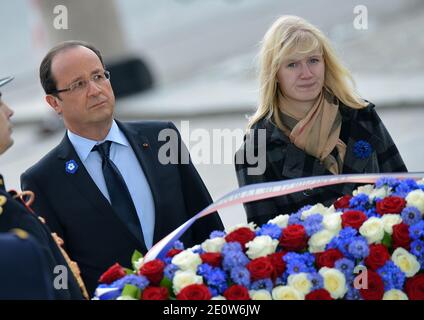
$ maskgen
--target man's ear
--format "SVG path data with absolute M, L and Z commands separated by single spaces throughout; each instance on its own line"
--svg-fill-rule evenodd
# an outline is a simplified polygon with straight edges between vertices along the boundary
M 58 102 L 58 98 L 52 95 L 46 95 L 45 98 L 46 102 L 53 108 L 58 115 L 61 115 L 62 111 L 61 107 Z

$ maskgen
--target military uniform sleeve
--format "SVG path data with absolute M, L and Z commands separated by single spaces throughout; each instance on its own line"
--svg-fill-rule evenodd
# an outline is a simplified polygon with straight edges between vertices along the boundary
M 29 190 L 35 193 L 35 199 L 32 205 L 32 209 L 36 212 L 36 214 L 44 218 L 51 231 L 57 233 L 62 239 L 64 236 L 64 231 L 54 212 L 49 203 L 49 199 L 44 194 L 36 181 L 37 180 L 26 172 L 21 175 L 21 190 Z M 65 250 L 66 248 L 66 242 L 65 244 Z M 66 205 L 65 203 L 62 205 Z

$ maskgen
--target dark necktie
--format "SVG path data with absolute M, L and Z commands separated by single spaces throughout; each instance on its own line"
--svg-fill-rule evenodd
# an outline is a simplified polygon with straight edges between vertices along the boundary
M 116 166 L 109 157 L 110 151 L 111 141 L 106 141 L 96 146 L 91 150 L 99 152 L 102 158 L 102 169 L 109 195 L 112 207 L 119 217 L 128 227 L 135 236 L 140 239 L 144 245 L 144 238 L 136 210 L 127 186 L 121 174 Z

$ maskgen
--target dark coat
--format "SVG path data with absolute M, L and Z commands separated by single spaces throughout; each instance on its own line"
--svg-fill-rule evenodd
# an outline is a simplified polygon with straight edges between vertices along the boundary
M 146 250 L 143 239 L 134 235 L 117 215 L 89 175 L 66 134 L 64 140 L 41 160 L 21 176 L 22 190 L 31 190 L 37 195 L 33 206 L 39 214 L 46 218 L 47 224 L 65 241 L 65 248 L 72 260 L 77 262 L 81 270 L 81 275 L 91 296 L 97 286 L 100 275 L 116 262 L 126 267 L 131 267 L 131 257 L 135 249 L 145 254 Z M 192 163 L 186 164 L 160 164 L 158 157 L 159 150 L 167 141 L 159 141 L 158 136 L 162 129 L 171 129 L 178 133 L 178 151 L 185 147 L 175 126 L 169 122 L 148 121 L 129 123 L 116 122 L 127 138 L 139 161 L 152 191 L 155 207 L 154 243 L 160 240 L 200 211 L 210 204 L 212 200 L 202 180 Z M 183 236 L 181 240 L 190 247 L 205 240 L 213 230 L 223 230 L 223 225 L 217 213 L 198 220 Z M 65 172 L 65 163 L 71 160 L 77 161 L 78 169 L 73 175 Z
M 83 299 L 80 289 L 60 250 L 51 235 L 50 229 L 38 219 L 36 215 L 28 210 L 21 202 L 16 200 L 4 189 L 3 184 L 0 187 L 0 195 L 6 197 L 6 202 L 2 207 L 2 212 L 0 215 L 0 232 L 8 232 L 14 229 L 21 229 L 29 233 L 37 242 L 45 258 L 48 270 L 47 271 L 52 285 L 54 277 L 58 275 L 54 273 L 56 266 L 60 265 L 67 268 L 68 280 L 68 289 L 62 289 L 54 290 L 54 299 Z M 5 261 L 10 258 L 2 255 L 0 260 Z M 0 288 L 3 283 L 0 280 Z M 4 179 L 0 175 L 0 180 Z M 23 261 L 26 257 L 22 257 Z
M 35 300 L 50 300 L 55 298 L 51 269 L 49 269 L 47 260 L 42 250 L 35 239 L 29 235 L 21 237 L 14 233 L 0 233 L 0 255 L 1 259 L 0 268 L 0 300 L 24 300 L 28 299 Z
M 333 175 L 321 163 L 318 159 L 306 153 L 291 143 L 288 137 L 270 121 L 263 119 L 254 125 L 253 130 L 254 134 L 244 138 L 244 143 L 236 154 L 236 162 L 235 167 L 238 180 L 240 186 L 251 184 L 299 178 L 304 177 L 326 175 Z M 393 140 L 375 110 L 373 104 L 359 110 L 340 104 L 340 112 L 342 116 L 342 122 L 340 138 L 347 146 L 342 174 L 382 173 L 397 172 L 407 172 L 406 167 Z M 357 186 L 353 184 L 341 184 L 306 191 L 245 204 L 248 222 L 254 222 L 260 225 L 265 223 L 270 219 L 280 214 L 291 214 L 306 205 L 319 203 L 330 205 L 339 197 L 345 194 L 350 194 Z M 249 145 L 253 145 L 255 153 L 266 154 L 266 169 L 263 175 L 248 175 L 247 168 L 256 166 L 256 164 L 250 165 L 246 159 L 246 149 Z M 371 147 L 372 152 L 363 159 L 355 152 L 355 146 L 358 141 L 366 141 Z M 266 151 L 263 146 L 258 146 L 257 134 L 259 129 L 266 129 Z M 237 159 L 243 159 L 242 164 L 237 164 Z M 245 139 L 252 139 L 255 138 L 253 143 Z

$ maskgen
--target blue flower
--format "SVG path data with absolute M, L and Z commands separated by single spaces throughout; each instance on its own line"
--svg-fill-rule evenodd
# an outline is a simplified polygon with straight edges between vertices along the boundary
M 67 162 L 66 161 L 65 168 L 66 172 L 70 174 L 74 174 L 78 169 L 78 165 L 75 160 L 71 160 Z
M 184 250 L 184 245 L 181 241 L 177 240 L 173 243 L 173 248 L 179 250 Z
M 378 189 L 385 186 L 389 187 L 393 189 L 397 187 L 400 182 L 398 181 L 400 180 L 390 177 L 381 177 L 383 178 L 379 178 L 375 183 L 376 188 Z
M 232 252 L 242 251 L 242 247 L 241 247 L 240 243 L 236 242 L 228 242 L 230 243 L 225 243 L 222 248 L 222 255 L 224 256 Z
M 312 291 L 316 291 L 314 290 L 322 289 L 324 285 L 324 281 L 322 276 L 318 273 L 314 272 L 315 273 L 308 273 L 307 277 L 308 279 L 312 284 L 311 292 Z
M 239 285 L 245 286 L 247 289 L 250 285 L 250 273 L 247 268 L 241 267 L 235 267 L 235 268 L 231 270 L 230 277 L 231 275 L 231 280 L 235 283 Z
M 350 208 L 355 210 L 366 211 L 369 207 L 370 205 L 369 200 L 369 196 L 363 193 L 360 193 L 350 199 L 349 204 Z
M 248 258 L 243 252 L 239 251 L 230 251 L 229 253 L 224 255 L 223 257 L 223 261 L 222 263 L 224 270 L 230 270 L 233 268 L 238 267 L 242 267 L 246 266 L 249 262 Z
M 411 243 L 411 253 L 417 257 L 421 261 L 424 256 L 424 241 L 420 240 L 416 240 Z
M 348 290 L 345 296 L 346 299 L 349 300 L 363 300 L 362 296 L 361 295 L 359 290 L 350 285 L 348 285 Z
M 422 220 L 421 216 L 421 212 L 416 207 L 410 206 L 412 207 L 406 207 L 402 210 L 401 215 L 403 222 L 411 226 L 412 225 L 416 224 Z
M 132 285 L 140 289 L 140 290 L 144 290 L 149 284 L 149 280 L 144 276 L 131 274 L 117 280 L 111 284 L 111 287 L 115 287 L 120 289 L 121 290 L 128 284 Z
M 197 268 L 197 274 L 203 277 L 206 277 L 207 274 L 212 271 L 212 266 L 211 266 L 208 264 L 202 263 L 204 264 L 200 264 Z
M 356 229 L 349 227 L 345 228 L 340 231 L 338 236 L 333 238 L 330 242 L 326 247 L 326 249 L 332 249 L 332 248 L 340 250 L 344 256 L 349 257 L 351 257 L 351 253 L 349 251 L 349 246 L 353 240 L 354 240 L 357 235 L 358 231 Z
M 212 233 L 211 231 L 210 238 L 211 239 L 217 238 L 221 238 L 225 237 L 226 233 L 225 235 L 225 232 L 221 231 L 213 231 Z
M 343 273 L 348 281 L 349 281 L 353 280 L 354 276 L 354 272 L 355 264 L 352 260 L 345 258 L 344 258 L 337 260 L 335 263 L 335 268 Z
M 401 181 L 397 187 L 395 189 L 394 193 L 391 195 L 396 196 L 397 196 L 405 198 L 410 192 L 414 190 L 419 189 L 419 187 L 416 181 L 412 179 L 406 179 L 402 181 Z
M 416 240 L 424 236 L 424 222 L 422 219 L 421 221 L 411 226 L 410 225 L 409 231 L 410 237 L 412 240 Z
M 314 267 L 315 257 L 311 254 L 307 253 L 303 254 L 300 254 L 291 252 L 286 254 L 283 258 L 283 259 L 286 263 L 287 272 L 289 275 L 303 272 L 307 273 L 316 271 Z
M 369 209 L 365 211 L 365 213 L 367 217 L 367 219 L 374 217 L 381 218 L 381 215 L 377 213 L 375 208 L 374 207 Z
M 164 273 L 165 277 L 169 279 L 169 280 L 173 280 L 173 279 L 175 275 L 176 271 L 180 270 L 179 269 L 176 265 L 172 264 L 168 264 L 164 269 Z
M 271 293 L 271 292 L 273 288 L 273 283 L 271 279 L 267 278 L 268 279 L 264 279 L 258 280 L 252 283 L 250 289 L 253 290 L 259 290 L 264 289 Z
M 270 223 L 263 225 L 256 233 L 257 236 L 269 236 L 274 239 L 279 239 L 281 235 L 282 231 L 280 227 L 278 225 Z
M 354 145 L 354 149 L 353 151 L 356 158 L 363 159 L 369 158 L 373 150 L 369 142 L 362 140 L 358 140 Z
M 319 214 L 314 214 L 309 216 L 308 216 L 304 222 L 304 227 L 308 236 L 312 236 L 314 234 L 318 232 L 323 228 L 322 224 L 323 218 L 323 216 Z
M 387 261 L 385 265 L 377 270 L 377 272 L 383 280 L 385 291 L 388 291 L 394 289 L 402 290 L 406 277 L 405 273 L 403 273 L 397 265 L 395 265 L 393 261 L 389 260 L 390 261 Z
M 369 248 L 368 243 L 366 239 L 362 237 L 356 237 L 349 245 L 348 250 L 351 255 L 355 258 L 357 259 L 361 259 L 367 257 L 369 254 Z
M 292 214 L 289 216 L 288 225 L 301 225 L 302 223 L 301 217 L 302 213 L 303 212 L 299 211 L 296 213 Z
M 210 266 L 206 264 L 202 264 L 198 267 L 198 271 L 197 273 L 202 276 L 205 280 L 208 286 L 214 288 L 212 289 L 216 289 L 217 293 L 221 294 L 222 293 L 227 289 L 227 285 L 226 276 L 225 272 L 219 268 L 215 268 Z

